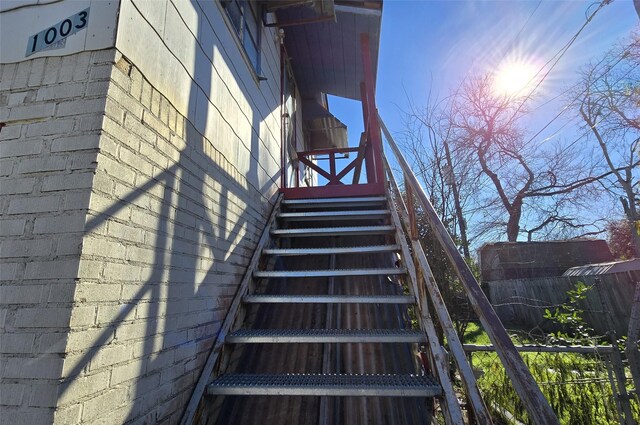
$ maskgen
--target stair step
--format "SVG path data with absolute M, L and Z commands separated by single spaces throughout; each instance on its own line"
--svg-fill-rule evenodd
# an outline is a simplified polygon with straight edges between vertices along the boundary
M 243 300 L 246 303 L 295 303 L 342 304 L 352 303 L 357 304 L 413 304 L 415 301 L 412 296 L 402 295 L 309 295 L 246 295 Z
M 339 247 L 325 248 L 282 248 L 264 249 L 263 254 L 268 255 L 291 256 L 316 255 L 345 254 L 373 253 L 388 252 L 399 252 L 401 249 L 400 245 L 378 245 L 376 246 Z
M 422 343 L 426 342 L 425 334 L 419 330 L 399 329 L 241 329 L 228 335 L 225 342 L 230 343 Z
M 441 387 L 432 377 L 413 375 L 391 375 L 365 374 L 361 375 L 347 374 L 228 374 L 220 377 L 208 385 L 207 390 L 208 395 L 282 395 L 305 396 L 363 396 L 410 397 L 433 397 L 441 394 Z
M 274 271 L 255 271 L 253 275 L 257 278 L 276 278 L 280 277 L 285 278 L 301 278 L 324 277 L 364 276 L 381 275 L 401 275 L 406 274 L 407 270 L 404 268 L 367 268 L 365 269 L 346 269 L 324 270 L 300 270 L 292 271 L 288 270 Z
M 386 199 L 383 195 L 378 197 L 365 197 L 343 198 L 327 198 L 305 199 L 286 199 L 281 202 L 284 206 L 296 208 L 317 209 L 331 207 L 329 208 L 350 207 L 359 207 L 375 205 L 379 205 L 386 202 Z
M 276 229 L 271 231 L 272 236 L 289 237 L 300 237 L 323 236 L 331 235 L 335 236 L 346 235 L 374 235 L 391 233 L 395 231 L 395 227 L 391 225 L 383 225 L 381 226 L 362 226 L 340 227 L 312 228 L 280 229 Z
M 362 210 L 340 211 L 323 211 L 303 212 L 281 213 L 276 216 L 281 219 L 285 219 L 289 221 L 312 221 L 324 219 L 339 220 L 368 219 L 378 219 L 386 217 L 390 215 L 390 210 L 386 209 L 382 210 Z

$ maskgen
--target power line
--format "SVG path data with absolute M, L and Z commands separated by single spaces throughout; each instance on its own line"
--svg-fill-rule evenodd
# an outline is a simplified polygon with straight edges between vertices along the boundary
M 617 61 L 597 77 L 593 78 L 592 82 L 588 84 L 586 88 L 581 91 L 564 107 L 547 123 L 527 141 L 524 145 L 525 146 L 531 142 L 553 123 L 556 120 L 568 110 L 569 110 L 572 103 L 578 100 L 596 83 L 598 79 L 604 76 L 609 72 L 626 57 L 626 49 Z M 630 69 L 613 84 L 616 84 L 625 78 L 630 73 L 640 65 L 635 65 Z M 556 97 L 556 98 L 568 92 L 579 85 L 581 83 L 577 83 Z M 599 62 L 600 64 L 604 59 Z
M 537 4 L 528 17 L 518 32 L 512 40 L 508 45 L 503 55 L 503 59 L 505 58 L 508 52 L 513 46 L 516 42 L 534 15 L 540 6 L 543 0 L 539 0 Z
M 542 77 L 530 91 L 520 104 L 508 122 L 512 121 L 517 115 L 524 105 L 547 77 L 560 60 L 566 53 L 586 27 L 601 9 L 613 0 L 603 0 L 595 11 L 589 16 L 581 27 L 571 38 L 550 60 L 546 62 L 534 76 L 530 79 L 529 83 L 535 80 L 535 79 L 550 63 L 551 65 Z

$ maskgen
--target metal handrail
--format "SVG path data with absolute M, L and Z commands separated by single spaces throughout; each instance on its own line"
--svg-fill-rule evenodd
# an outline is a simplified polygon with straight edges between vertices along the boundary
M 508 376 L 527 411 L 533 423 L 543 425 L 560 424 L 550 405 L 541 391 L 494 310 L 439 217 L 408 163 L 399 149 L 379 114 L 378 115 L 379 125 L 404 175 L 406 186 L 412 190 L 422 209 L 433 232 L 452 265 L 461 283 L 472 306 L 489 338 L 494 346 Z

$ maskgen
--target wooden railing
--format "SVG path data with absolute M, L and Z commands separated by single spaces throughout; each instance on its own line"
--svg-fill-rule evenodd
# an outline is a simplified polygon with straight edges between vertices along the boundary
M 425 254 L 416 234 L 415 215 L 416 207 L 413 203 L 415 199 L 457 275 L 471 304 L 505 369 L 532 422 L 538 425 L 559 424 L 558 419 L 522 359 L 494 310 L 432 205 L 409 165 L 380 117 L 378 116 L 380 127 L 392 152 L 404 175 L 404 186 L 408 194 L 407 199 L 405 222 L 406 231 L 412 242 L 416 265 L 421 273 L 438 319 L 457 365 L 477 421 L 482 424 L 491 422 L 477 387 L 475 379 L 466 359 L 462 345 L 454 328 L 446 306 L 432 275 Z M 404 205 L 391 170 L 387 168 L 392 190 L 397 204 Z M 426 310 L 427 305 L 418 307 Z

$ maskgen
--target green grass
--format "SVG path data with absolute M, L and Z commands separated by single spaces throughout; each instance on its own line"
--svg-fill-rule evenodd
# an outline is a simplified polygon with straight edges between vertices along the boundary
M 485 331 L 484 331 L 480 325 L 474 322 L 469 322 L 466 329 L 463 340 L 463 344 L 483 345 L 487 345 L 491 344 L 491 342 Z
M 522 353 L 523 359 L 563 425 L 599 425 L 618 424 L 618 418 L 607 373 L 606 364 L 599 356 L 570 353 Z M 497 355 L 493 352 L 478 352 L 473 355 L 473 367 L 482 374 L 478 379 L 478 384 L 488 405 L 496 417 L 507 411 L 522 423 L 531 423 L 528 419 L 523 405 L 514 390 Z M 477 323 L 469 323 L 463 339 L 463 343 L 481 345 L 490 344 L 489 338 Z M 631 405 L 636 419 L 640 418 L 640 408 L 636 402 Z

